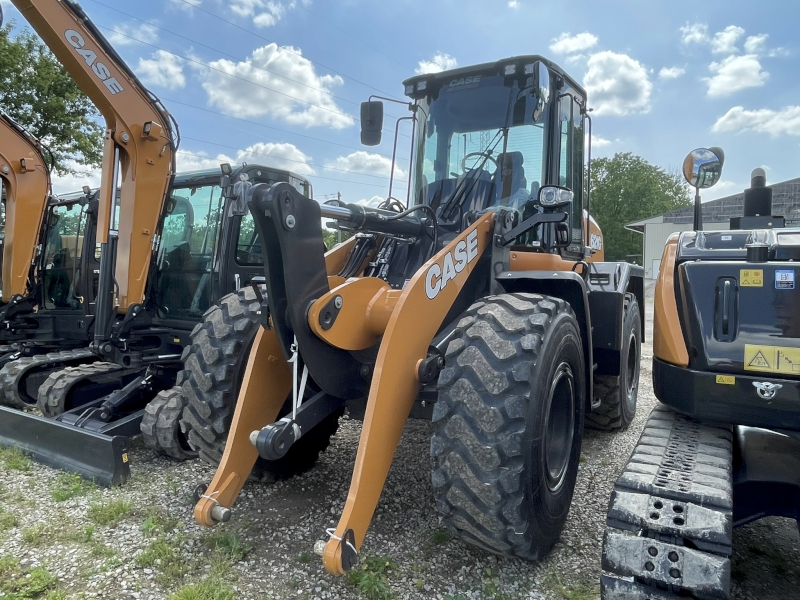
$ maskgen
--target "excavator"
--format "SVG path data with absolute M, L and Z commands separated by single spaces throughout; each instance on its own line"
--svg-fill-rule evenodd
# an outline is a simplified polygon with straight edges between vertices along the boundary
M 693 230 L 671 235 L 665 246 L 655 292 L 653 348 L 653 389 L 660 403 L 651 414 L 640 439 L 614 487 L 608 509 L 602 559 L 601 595 L 605 600 L 686 598 L 726 600 L 731 597 L 732 529 L 767 516 L 800 519 L 800 290 L 795 279 L 800 258 L 800 228 L 785 226 L 785 217 L 772 214 L 772 192 L 763 169 L 753 170 L 750 187 L 744 191 L 743 216 L 732 217 L 729 231 L 704 231 L 699 190 L 714 185 L 721 177 L 724 155 L 720 148 L 700 148 L 689 154 L 683 164 L 686 180 L 697 189 Z
M 5 387 L 34 397 L 43 417 L 0 407 L 0 443 L 16 445 L 47 464 L 79 473 L 104 485 L 120 484 L 129 477 L 128 437 L 153 428 L 144 423 L 147 405 L 161 392 L 168 392 L 177 380 L 183 348 L 193 327 L 214 300 L 260 275 L 259 242 L 246 209 L 231 204 L 233 189 L 242 182 L 265 184 L 286 182 L 311 195 L 310 183 L 288 172 L 257 165 L 221 166 L 221 171 L 175 174 L 175 154 L 178 143 L 177 126 L 159 100 L 145 88 L 77 4 L 69 0 L 13 0 L 19 10 L 101 112 L 107 124 L 97 211 L 97 239 L 100 254 L 92 335 L 89 346 L 74 363 L 65 365 L 61 356 L 43 355 L 36 360 L 8 363 L 13 372 Z M 182 413 L 178 410 L 149 412 L 153 418 Z
M 306 443 L 301 459 L 319 452 L 344 409 L 364 419 L 350 487 L 338 525 L 330 528 L 322 554 L 326 570 L 342 575 L 356 564 L 407 418 L 432 419 L 432 480 L 437 510 L 456 536 L 488 552 L 531 560 L 542 558 L 559 537 L 571 505 L 585 421 L 590 416 L 610 429 L 625 428 L 635 414 L 642 330 L 643 270 L 627 263 L 604 261 L 602 233 L 590 215 L 590 197 L 584 165 L 591 155 L 585 134 L 590 123 L 585 90 L 557 65 L 539 56 L 517 56 L 494 62 L 414 77 L 403 82 L 413 127 L 410 188 L 405 202 L 390 196 L 381 207 L 319 204 L 287 184 L 240 186 L 265 245 L 266 292 L 244 309 L 259 313 L 260 323 L 245 354 L 245 340 L 230 335 L 231 320 L 214 343 L 214 331 L 207 327 L 204 344 L 191 347 L 182 389 L 189 398 L 182 425 L 190 436 L 202 437 L 220 461 L 212 482 L 198 484 L 195 520 L 206 527 L 232 519 L 234 501 L 249 477 L 273 469 Z M 383 102 L 372 98 L 361 105 L 362 143 L 379 144 L 383 121 Z M 322 217 L 357 235 L 325 254 L 320 243 Z M 238 357 L 221 351 L 223 340 L 238 340 Z

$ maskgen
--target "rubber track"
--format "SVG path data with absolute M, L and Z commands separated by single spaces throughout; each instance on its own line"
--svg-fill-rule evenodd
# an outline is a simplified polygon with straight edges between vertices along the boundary
M 163 390 L 152 400 L 146 406 L 140 427 L 144 443 L 161 454 L 165 455 L 177 460 L 185 460 L 197 457 L 197 452 L 192 450 L 188 445 L 180 429 L 180 420 L 187 402 L 181 391 L 181 387 L 177 385 L 167 390 Z
M 732 427 L 703 423 L 677 413 L 665 405 L 659 405 L 653 411 L 627 465 L 615 485 L 609 506 L 602 558 L 601 596 L 605 600 L 664 600 L 670 598 L 694 598 L 702 600 L 727 600 L 730 596 L 732 525 Z
M 66 398 L 73 387 L 82 381 L 91 378 L 116 372 L 125 368 L 115 363 L 105 362 L 96 362 L 89 364 L 85 364 L 73 367 L 67 367 L 62 370 L 51 373 L 39 389 L 37 401 L 37 406 L 46 417 L 54 417 L 63 413 L 65 409 Z
M 36 406 L 36 399 L 30 397 L 23 391 L 25 387 L 25 379 L 36 372 L 61 369 L 75 363 L 84 363 L 97 361 L 98 357 L 87 348 L 82 348 L 38 355 L 30 357 L 21 357 L 4 365 L 0 371 L 0 404 L 21 408 Z

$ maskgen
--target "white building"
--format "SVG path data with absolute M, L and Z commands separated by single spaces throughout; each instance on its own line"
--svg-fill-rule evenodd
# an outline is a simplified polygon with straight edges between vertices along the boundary
M 664 214 L 626 224 L 626 228 L 643 234 L 643 263 L 646 279 L 657 279 L 657 277 L 664 246 L 671 233 L 692 230 L 693 213 L 694 207 L 690 205 Z M 738 194 L 703 203 L 703 228 L 709 230 L 729 230 L 731 217 L 743 216 L 743 192 Z M 773 185 L 773 207 L 772 214 L 785 217 L 787 226 L 800 226 L 800 177 Z

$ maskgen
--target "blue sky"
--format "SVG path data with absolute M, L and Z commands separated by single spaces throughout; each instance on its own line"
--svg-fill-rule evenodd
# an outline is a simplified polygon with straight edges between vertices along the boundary
M 693 147 L 718 145 L 727 152 L 722 181 L 702 196 L 707 200 L 737 192 L 747 186 L 751 169 L 763 166 L 771 183 L 800 176 L 800 46 L 796 33 L 800 17 L 800 2 L 689 1 L 612 0 L 540 2 L 529 0 L 438 1 L 384 0 L 81 0 L 82 6 L 144 82 L 159 96 L 178 121 L 182 135 L 179 169 L 216 166 L 220 160 L 245 160 L 287 168 L 310 177 L 318 200 L 340 193 L 346 202 L 362 202 L 387 195 L 393 134 L 385 133 L 382 145 L 372 149 L 359 145 L 358 104 L 374 93 L 402 98 L 402 80 L 424 70 L 466 66 L 521 54 L 542 54 L 558 63 L 589 90 L 589 105 L 594 107 L 594 157 L 629 151 L 672 171 Z M 56 181 L 56 191 L 63 192 L 100 179 L 95 175 Z M 396 176 L 403 191 L 408 156 L 407 143 L 401 145 Z M 8 20 L 24 23 L 8 0 L 1 0 Z M 401 105 L 386 105 L 387 115 L 407 115 Z M 393 119 L 387 118 L 385 127 L 394 128 Z

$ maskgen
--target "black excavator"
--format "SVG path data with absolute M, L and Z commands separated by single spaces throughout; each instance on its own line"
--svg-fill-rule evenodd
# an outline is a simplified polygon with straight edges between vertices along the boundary
M 720 178 L 723 156 L 719 148 L 693 150 L 684 162 L 684 174 L 697 191 L 693 231 L 672 234 L 665 246 L 655 292 L 653 387 L 660 404 L 654 409 L 625 468 L 615 484 L 609 506 L 602 558 L 601 594 L 605 600 L 686 598 L 725 600 L 730 598 L 732 529 L 767 516 L 800 518 L 800 291 L 796 279 L 800 257 L 800 228 L 785 226 L 785 217 L 772 215 L 772 191 L 761 168 L 752 172 L 751 187 L 745 190 L 743 216 L 732 218 L 730 231 L 703 231 L 698 189 L 711 186 Z

